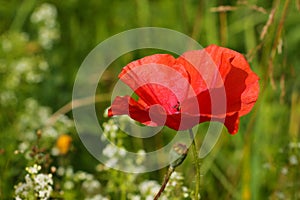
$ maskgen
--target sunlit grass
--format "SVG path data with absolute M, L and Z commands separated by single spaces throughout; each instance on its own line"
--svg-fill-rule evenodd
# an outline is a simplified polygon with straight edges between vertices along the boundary
M 45 5 L 45 1 L 25 0 L 20 5 L 19 1 L 1 1 L 0 42 L 0 186 L 0 199 L 10 199 L 19 194 L 16 189 L 26 182 L 26 175 L 30 174 L 32 181 L 37 174 L 50 175 L 54 182 L 48 181 L 52 198 L 77 199 L 144 199 L 148 196 L 153 196 L 162 181 L 166 169 L 138 175 L 130 174 L 107 168 L 88 153 L 78 137 L 73 123 L 70 104 L 73 84 L 76 73 L 81 63 L 89 51 L 102 41 L 113 35 L 131 28 L 146 26 L 158 26 L 170 28 L 189 35 L 203 45 L 216 44 L 226 46 L 244 54 L 250 62 L 251 67 L 260 77 L 260 95 L 257 103 L 249 115 L 241 118 L 240 131 L 232 137 L 224 130 L 219 141 L 211 153 L 202 162 L 201 198 L 206 199 L 300 199 L 300 140 L 299 136 L 300 130 L 300 83 L 298 75 L 300 71 L 299 50 L 299 2 L 287 0 L 261 1 L 171 1 L 160 1 L 138 0 L 130 2 L 120 1 L 51 1 Z M 165 127 L 163 137 L 154 137 L 144 141 L 140 140 L 137 145 L 132 144 L 132 140 L 112 125 L 102 114 L 109 104 L 109 96 L 118 72 L 123 66 L 139 56 L 139 52 L 132 52 L 112 64 L 103 82 L 108 84 L 100 92 L 107 94 L 96 99 L 99 120 L 103 127 L 110 129 L 110 137 L 121 146 L 142 152 L 144 147 L 149 149 L 163 145 L 172 138 L 173 132 Z M 179 185 L 165 189 L 165 199 L 192 199 L 195 175 L 192 158 L 189 154 L 183 164 L 176 169 L 177 173 L 172 180 Z M 197 136 L 197 142 L 201 144 L 207 124 L 201 124 Z M 28 171 L 35 164 L 41 167 L 36 174 Z M 37 192 L 34 185 L 29 192 L 33 200 Z M 85 106 L 89 101 L 79 100 L 77 106 Z M 68 141 L 57 141 L 63 136 L 69 137 Z M 107 153 L 111 158 L 113 163 L 114 155 Z M 175 190 L 175 197 L 171 190 Z

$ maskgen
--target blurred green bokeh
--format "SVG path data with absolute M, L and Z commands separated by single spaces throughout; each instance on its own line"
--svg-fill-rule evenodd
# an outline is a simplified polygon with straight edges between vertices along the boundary
M 300 124 L 300 60 L 299 56 L 300 36 L 299 0 L 243 1 L 215 0 L 206 1 L 186 0 L 179 1 L 169 0 L 153 0 L 117 1 L 101 0 L 82 1 L 76 0 L 63 1 L 11 0 L 12 1 L 0 0 L 0 130 L 0 199 L 12 199 L 14 187 L 24 176 L 24 167 L 31 164 L 28 160 L 16 153 L 20 143 L 27 139 L 25 130 L 34 132 L 44 125 L 43 114 L 36 112 L 45 112 L 49 116 L 71 101 L 72 89 L 76 73 L 87 54 L 99 43 L 116 34 L 133 28 L 149 26 L 169 28 L 183 33 L 198 41 L 203 46 L 215 44 L 231 48 L 244 54 L 249 61 L 252 69 L 259 75 L 261 90 L 258 102 L 249 115 L 241 118 L 239 133 L 233 136 L 227 134 L 225 130 L 215 148 L 203 162 L 203 182 L 201 194 L 204 199 L 300 199 Z M 67 131 L 73 138 L 73 150 L 68 157 L 55 161 L 57 166 L 69 164 L 78 170 L 85 170 L 93 174 L 97 163 L 84 149 L 74 129 L 59 127 L 60 133 Z M 133 60 L 156 52 L 150 49 L 131 52 L 122 56 L 112 64 L 101 79 L 101 85 L 98 89 L 99 94 L 110 95 L 122 67 Z M 183 173 L 185 183 L 192 190 L 194 186 L 194 169 L 189 155 L 187 159 L 177 170 Z M 140 143 L 139 147 L 151 148 L 156 141 L 157 147 L 167 142 L 172 136 L 165 136 L 161 138 L 156 137 Z M 143 175 L 141 179 L 155 179 L 160 182 L 166 169 Z M 100 117 L 109 104 L 109 100 L 105 99 L 96 105 Z M 120 199 L 120 191 L 111 191 L 106 194 L 113 199 Z M 43 12 L 38 12 L 42 5 L 51 5 Z M 54 139 L 44 147 L 51 149 L 55 143 Z M 69 199 L 81 197 L 75 194 L 81 191 L 74 190 L 74 196 L 70 195 Z M 199 133 L 197 137 L 200 144 L 204 136 Z M 103 182 L 99 176 L 99 181 L 108 187 L 107 178 Z M 201 125 L 200 132 L 206 130 L 206 125 Z M 72 118 L 71 111 L 66 116 Z M 130 149 L 132 144 L 126 140 Z M 45 110 L 40 111 L 39 105 Z M 106 121 L 101 118 L 100 123 Z

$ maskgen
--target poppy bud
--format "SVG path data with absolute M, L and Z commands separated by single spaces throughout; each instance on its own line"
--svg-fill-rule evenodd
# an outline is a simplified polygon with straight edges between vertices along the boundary
M 170 167 L 175 168 L 181 164 L 185 159 L 188 152 L 188 149 L 186 145 L 181 143 L 175 143 L 170 151 Z

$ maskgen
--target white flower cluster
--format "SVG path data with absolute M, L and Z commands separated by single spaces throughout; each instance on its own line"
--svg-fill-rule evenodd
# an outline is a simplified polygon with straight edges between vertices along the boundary
M 25 182 L 21 182 L 16 185 L 15 188 L 15 198 L 16 200 L 37 198 L 42 200 L 46 200 L 50 198 L 51 193 L 53 190 L 52 186 L 53 184 L 52 174 L 47 174 L 39 173 L 40 169 L 41 171 L 41 166 L 35 164 L 35 165 L 26 168 L 27 173 L 28 172 L 25 176 Z
M 143 182 L 139 185 L 139 189 L 142 197 L 143 196 L 146 200 L 154 199 L 152 198 L 156 195 L 160 188 L 160 184 L 155 181 L 151 180 L 148 180 Z M 163 197 L 162 195 L 162 197 L 161 200 Z
M 38 34 L 38 40 L 41 46 L 46 49 L 51 49 L 55 40 L 59 39 L 60 33 L 59 34 L 59 29 L 57 27 L 57 11 L 55 6 L 51 4 L 47 3 L 43 3 L 42 5 L 35 10 L 31 16 L 31 21 L 33 24 L 37 24 L 39 25 Z
M 126 155 L 126 150 L 122 147 L 118 147 L 112 144 L 108 144 L 103 150 L 103 155 L 107 157 L 109 159 L 106 162 L 106 166 L 109 167 L 113 167 L 117 165 L 118 161 L 125 157 Z
M 293 153 L 292 152 L 292 156 L 291 154 L 289 158 L 289 163 L 292 165 L 298 165 L 299 163 L 300 156 L 299 155 L 300 146 L 300 142 L 290 142 L 289 145 L 290 148 Z
M 300 142 L 290 142 L 289 145 L 290 149 L 298 149 L 296 148 L 300 149 Z
M 115 124 L 113 119 L 112 119 L 108 120 L 109 121 L 103 123 L 103 133 L 102 139 L 103 140 L 107 138 L 110 139 L 108 140 L 112 140 L 116 139 L 117 136 L 118 126 Z M 107 137 L 105 138 L 103 138 L 103 137 Z
M 29 98 L 24 101 L 25 109 L 23 113 L 20 116 L 19 124 L 18 124 L 20 131 L 24 131 L 25 132 L 30 130 L 30 131 L 39 129 L 43 125 L 44 125 L 46 121 L 49 117 L 51 113 L 51 110 L 47 107 L 40 106 L 38 102 L 34 99 L 33 98 Z M 32 137 L 32 136 L 33 135 L 29 136 Z
M 39 47 L 30 47 L 33 46 L 37 46 L 33 42 L 29 40 L 28 34 L 24 33 L 8 33 L 0 36 L 0 54 L 3 56 L 0 60 L 0 75 L 5 74 L 0 82 L 1 91 L 0 92 L 0 103 L 3 105 L 9 105 L 17 103 L 17 94 L 18 94 L 20 85 L 29 84 L 33 84 L 41 82 L 44 78 L 44 74 L 48 69 L 48 64 L 42 55 L 43 54 L 37 54 L 37 50 L 31 50 Z
M 118 118 L 110 119 L 108 121 L 103 123 L 104 134 L 101 137 L 101 141 L 108 140 L 111 142 L 105 146 L 102 151 L 103 155 L 107 158 L 105 165 L 99 164 L 96 169 L 100 172 L 107 170 L 109 173 L 109 168 L 119 168 L 123 166 L 121 165 L 126 165 L 126 168 L 133 168 L 137 172 L 143 170 L 143 164 L 146 159 L 146 152 L 141 149 L 137 151 L 135 160 L 130 159 L 126 150 L 122 145 L 123 143 L 123 137 L 119 137 L 120 130 L 126 130 L 126 126 L 128 126 L 130 118 L 128 117 L 122 117 Z M 168 183 L 164 192 L 160 197 L 161 200 L 174 199 L 190 199 L 191 191 L 187 187 L 183 185 L 183 178 L 182 174 L 177 172 L 173 172 Z M 132 190 L 131 192 L 127 193 L 127 199 L 134 200 L 152 200 L 159 190 L 161 186 L 157 181 L 153 180 L 147 180 L 140 183 L 137 188 Z M 128 174 L 125 179 L 129 183 L 135 184 L 136 179 L 137 181 L 137 176 L 132 174 Z M 108 117 L 105 111 L 104 117 Z
M 190 196 L 191 192 L 187 187 L 182 184 L 183 180 L 183 176 L 179 173 L 175 172 L 173 172 L 167 185 L 165 189 L 165 190 L 160 197 L 161 200 L 176 199 L 190 199 Z M 138 187 L 139 193 L 140 194 L 129 194 L 127 195 L 128 199 L 133 200 L 152 200 L 159 190 L 161 186 L 157 181 L 152 180 L 148 180 L 141 182 Z
M 130 157 L 126 157 L 127 153 L 127 151 L 124 147 L 120 147 L 110 143 L 111 144 L 106 145 L 102 152 L 105 157 L 107 158 L 105 162 L 105 166 L 109 168 L 120 168 L 120 166 L 122 166 L 126 165 L 126 168 L 130 168 L 135 169 L 136 172 L 143 171 L 143 168 L 142 163 L 145 161 L 146 157 L 146 153 L 145 151 L 141 149 L 137 151 L 136 155 L 137 155 L 134 160 Z
M 130 200 L 152 200 L 159 190 L 160 189 L 160 185 L 157 181 L 152 180 L 148 180 L 141 182 L 138 187 L 139 193 L 140 194 L 128 194 L 127 197 Z M 160 198 L 160 199 L 164 200 L 168 200 L 167 199 L 163 194 Z
M 47 70 L 49 66 L 47 62 L 41 58 L 32 56 L 33 57 L 23 57 L 18 60 L 14 63 L 15 69 L 15 73 L 16 77 L 15 80 L 13 79 L 9 82 L 10 86 L 11 87 L 17 87 L 20 81 L 17 77 L 21 77 L 23 76 L 26 82 L 31 83 L 38 83 L 42 81 L 43 79 L 43 72 Z
M 145 160 L 146 156 L 145 157 L 146 153 L 143 149 L 138 150 L 136 154 L 137 156 L 135 160 L 126 157 L 127 153 L 127 151 L 122 145 L 123 143 L 122 138 L 119 138 L 118 135 L 119 128 L 117 124 L 116 125 L 114 121 L 115 120 L 111 119 L 106 122 L 103 123 L 103 127 L 104 129 L 103 134 L 101 137 L 101 141 L 108 140 L 112 143 L 107 144 L 104 148 L 102 152 L 103 154 L 107 159 L 105 163 L 106 167 L 113 168 L 115 168 L 121 165 L 126 165 L 126 167 L 130 167 L 134 168 L 137 172 L 142 171 L 143 167 L 142 165 Z M 113 145 L 116 144 L 118 145 Z
M 51 150 L 52 155 L 56 156 L 59 154 L 54 152 L 53 142 L 58 138 L 61 134 L 69 132 L 69 131 L 74 125 L 73 121 L 69 119 L 66 115 L 61 115 L 57 120 L 52 126 L 46 126 L 47 122 L 51 115 L 51 111 L 50 108 L 42 106 L 33 98 L 29 98 L 24 101 L 25 107 L 24 112 L 22 112 L 17 120 L 17 125 L 20 132 L 24 133 L 19 138 L 21 142 L 18 146 L 17 153 L 28 153 L 31 151 L 30 148 L 32 142 L 36 140 L 37 137 L 36 130 L 40 130 L 42 134 L 42 140 L 45 141 L 44 148 L 46 144 L 52 147 L 52 152 Z M 30 155 L 25 158 L 31 159 Z
M 298 160 L 297 156 L 293 154 L 293 156 L 292 154 L 289 158 L 289 163 L 292 165 L 298 165 L 299 161 L 298 163 Z
M 101 195 L 102 194 L 98 194 L 92 197 L 88 197 L 83 200 L 108 200 L 110 199 L 106 197 Z
M 183 181 L 184 179 L 181 173 L 179 172 L 174 171 L 171 176 L 169 182 L 168 182 L 165 190 L 165 194 L 166 196 L 170 196 L 174 194 L 174 191 L 176 191 L 176 194 L 179 199 L 189 199 L 190 195 L 191 197 L 191 192 L 187 187 L 183 185 Z
M 108 198 L 99 194 L 101 187 L 101 183 L 91 174 L 84 171 L 80 171 L 74 172 L 72 167 L 70 166 L 66 168 L 60 166 L 57 170 L 57 174 L 62 177 L 64 177 L 64 181 L 63 188 L 64 192 L 71 191 L 73 191 L 75 187 L 79 184 L 81 188 L 85 195 L 85 199 L 83 200 L 108 200 Z

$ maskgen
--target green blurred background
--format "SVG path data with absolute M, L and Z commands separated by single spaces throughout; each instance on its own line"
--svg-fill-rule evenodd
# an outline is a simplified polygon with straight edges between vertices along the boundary
M 204 47 L 210 44 L 215 44 L 231 48 L 244 54 L 249 61 L 252 69 L 259 75 L 261 90 L 259 99 L 251 113 L 241 119 L 239 134 L 231 136 L 225 130 L 216 146 L 209 156 L 204 159 L 202 168 L 203 176 L 201 195 L 205 199 L 300 199 L 300 84 L 299 74 L 300 70 L 299 48 L 300 44 L 300 0 L 240 1 L 218 0 L 162 0 L 146 0 L 124 1 L 97 0 L 85 1 L 74 0 L 64 1 L 22 0 L 0 0 L 0 164 L 0 199 L 12 199 L 14 187 L 25 174 L 24 168 L 37 160 L 29 160 L 20 150 L 20 144 L 27 140 L 29 146 L 34 146 L 36 141 L 28 136 L 44 126 L 46 121 L 59 109 L 71 101 L 73 83 L 78 69 L 87 54 L 100 42 L 120 32 L 137 27 L 151 26 L 168 28 L 184 33 L 199 42 Z M 104 177 L 94 169 L 99 164 L 84 149 L 74 129 L 63 123 L 53 126 L 58 134 L 43 143 L 46 152 L 55 146 L 58 135 L 66 133 L 72 137 L 72 147 L 67 155 L 51 158 L 55 167 L 71 165 L 75 170 L 84 170 L 96 176 L 102 185 L 102 193 L 113 199 L 121 199 L 122 193 L 127 192 L 125 184 L 120 192 L 117 187 L 109 190 L 109 174 Z M 97 106 L 100 117 L 109 103 L 109 96 L 121 68 L 134 59 L 153 53 L 153 50 L 128 53 L 115 61 L 101 79 L 102 83 L 99 93 L 104 94 Z M 185 185 L 193 189 L 194 170 L 192 160 L 189 156 L 184 164 L 177 169 L 183 173 Z M 142 175 L 136 182 L 145 179 L 154 179 L 161 183 L 165 169 Z M 75 189 L 70 196 L 57 194 L 61 199 L 82 198 Z M 171 138 L 165 136 L 158 140 L 159 135 L 149 142 L 158 142 L 158 146 L 165 143 Z M 66 108 L 65 116 L 72 119 L 71 111 Z M 110 176 L 120 176 L 121 172 L 112 171 Z M 131 148 L 129 140 L 125 138 L 123 143 Z M 206 124 L 200 127 L 200 132 L 206 130 Z M 200 144 L 203 137 L 200 133 L 197 137 Z M 108 120 L 98 117 L 101 123 Z

